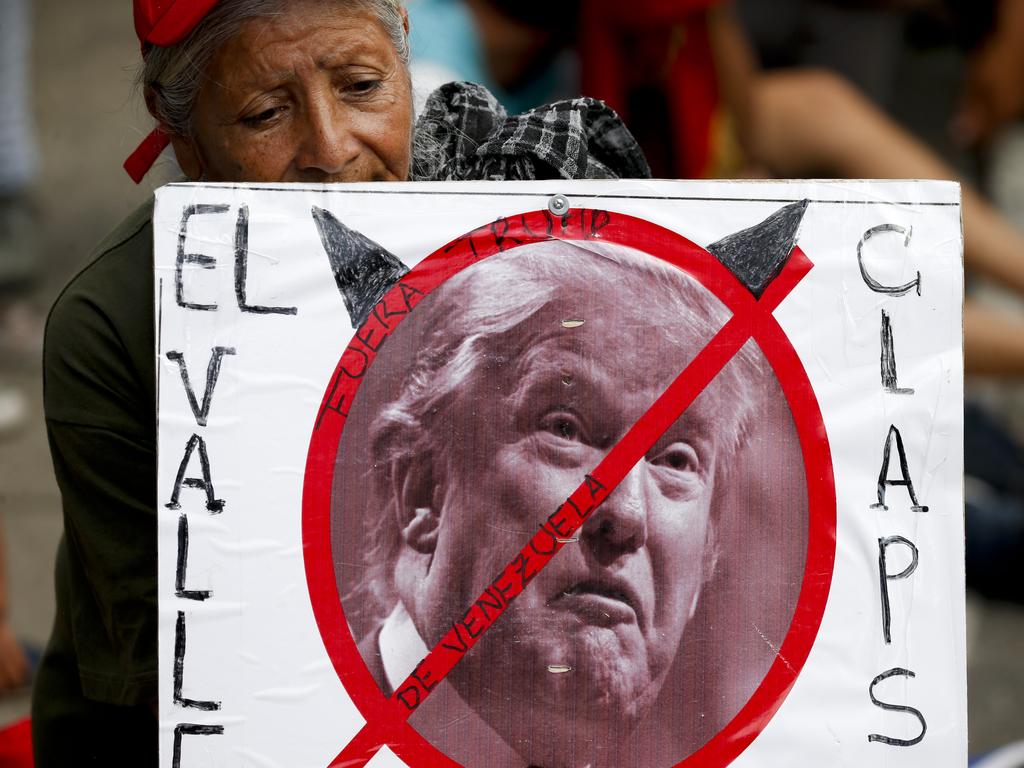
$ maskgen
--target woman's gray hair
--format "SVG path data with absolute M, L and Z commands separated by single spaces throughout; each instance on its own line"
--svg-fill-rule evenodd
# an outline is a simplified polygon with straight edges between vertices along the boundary
M 282 13 L 291 5 L 291 0 L 220 0 L 185 40 L 170 47 L 150 46 L 143 53 L 144 61 L 136 81 L 151 93 L 151 107 L 156 117 L 169 132 L 183 136 L 192 135 L 192 114 L 196 99 L 203 85 L 207 66 L 218 48 L 238 34 L 243 24 L 251 19 L 272 17 Z M 409 45 L 404 23 L 404 0 L 320 0 L 322 2 L 368 10 L 376 16 L 388 34 L 401 61 L 408 67 L 409 59 Z

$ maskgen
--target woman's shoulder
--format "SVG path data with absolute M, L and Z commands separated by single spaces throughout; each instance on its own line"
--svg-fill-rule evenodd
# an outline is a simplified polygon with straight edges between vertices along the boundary
M 153 204 L 151 200 L 143 204 L 116 227 L 93 251 L 86 264 L 61 292 L 49 313 L 44 342 L 44 394 L 48 418 L 90 423 L 96 400 L 145 401 L 154 389 L 154 315 L 152 253 L 153 246 L 152 223 Z
M 151 268 L 153 199 L 149 198 L 124 219 L 93 248 L 81 270 L 69 281 L 54 304 L 54 309 L 62 308 L 81 292 L 109 292 L 116 289 L 109 281 L 132 278 L 142 268 Z
M 151 283 L 152 265 L 152 224 L 153 202 L 150 198 L 128 216 L 93 248 L 83 267 L 67 284 L 58 296 L 51 310 L 48 325 L 56 320 L 63 320 L 69 315 L 73 317 L 85 309 L 99 310 L 124 303 L 124 287 L 132 286 L 135 294 L 142 286 L 138 282 L 143 279 Z

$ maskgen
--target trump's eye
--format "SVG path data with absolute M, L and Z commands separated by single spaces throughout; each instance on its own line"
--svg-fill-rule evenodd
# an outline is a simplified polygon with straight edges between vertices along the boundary
M 559 410 L 547 412 L 542 418 L 537 426 L 540 430 L 563 440 L 577 442 L 582 440 L 582 426 L 578 418 L 570 412 Z
M 650 460 L 652 464 L 680 472 L 697 472 L 700 468 L 699 459 L 695 450 L 688 443 L 674 442 L 663 449 Z

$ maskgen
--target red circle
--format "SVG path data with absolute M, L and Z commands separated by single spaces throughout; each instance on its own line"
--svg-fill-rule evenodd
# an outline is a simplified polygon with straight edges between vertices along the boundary
M 384 296 L 343 353 L 321 405 L 308 452 L 303 493 L 303 539 L 306 575 L 314 616 L 335 671 L 369 725 L 387 715 L 389 702 L 371 677 L 348 627 L 337 586 L 331 547 L 331 492 L 334 467 L 347 409 L 381 345 L 374 333 L 389 335 L 422 298 L 465 267 L 510 248 L 551 239 L 572 240 L 596 239 L 637 249 L 686 271 L 734 312 L 753 303 L 755 298 L 712 254 L 677 233 L 631 215 L 576 208 L 560 219 L 540 210 L 496 221 L 462 236 L 424 259 Z M 831 454 L 817 398 L 795 349 L 770 312 L 762 312 L 751 333 L 779 381 L 794 420 L 805 467 L 808 501 L 808 536 L 804 575 L 797 603 L 786 637 L 765 677 L 743 707 L 715 736 L 678 764 L 675 768 L 708 768 L 728 765 L 757 737 L 778 710 L 802 669 L 818 632 L 829 593 L 835 555 L 836 503 Z M 459 766 L 404 722 L 394 725 L 401 738 L 388 740 L 388 747 L 411 766 Z M 797 247 L 790 261 L 811 264 Z

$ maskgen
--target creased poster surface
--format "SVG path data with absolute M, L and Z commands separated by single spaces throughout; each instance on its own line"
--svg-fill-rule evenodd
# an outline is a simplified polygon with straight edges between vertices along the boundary
M 586 766 L 964 765 L 966 760 L 962 462 L 962 243 L 957 185 L 939 182 L 640 182 L 631 181 L 299 186 L 172 185 L 159 191 L 154 222 L 159 401 L 160 765 Z

